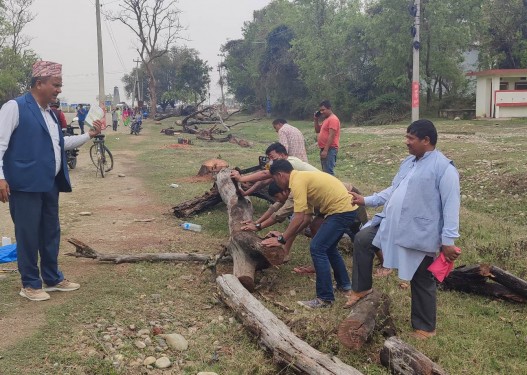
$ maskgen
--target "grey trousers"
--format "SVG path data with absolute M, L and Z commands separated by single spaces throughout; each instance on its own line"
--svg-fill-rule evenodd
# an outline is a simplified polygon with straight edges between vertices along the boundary
M 434 259 L 432 257 L 426 256 L 421 263 L 413 277 L 410 283 L 411 287 L 411 322 L 413 328 L 430 332 L 435 330 L 437 305 L 436 296 L 436 282 L 431 272 L 427 269 Z M 372 288 L 373 281 L 372 276 L 373 264 L 375 253 L 379 249 L 371 244 L 378 230 L 378 227 L 368 227 L 363 229 L 355 235 L 353 257 L 352 280 L 352 290 L 356 292 L 361 292 Z

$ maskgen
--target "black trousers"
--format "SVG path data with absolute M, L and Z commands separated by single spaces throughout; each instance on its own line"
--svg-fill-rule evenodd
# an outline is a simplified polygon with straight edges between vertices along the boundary
M 431 272 L 427 270 L 434 259 L 426 255 L 414 275 L 410 283 L 411 287 L 411 322 L 413 328 L 430 332 L 435 330 L 436 324 L 437 303 L 436 296 L 436 282 Z M 352 290 L 356 292 L 361 292 L 372 288 L 373 281 L 372 277 L 373 263 L 376 251 L 379 249 L 371 244 L 378 230 L 378 227 L 368 227 L 363 229 L 355 235 L 353 257 L 352 282 Z

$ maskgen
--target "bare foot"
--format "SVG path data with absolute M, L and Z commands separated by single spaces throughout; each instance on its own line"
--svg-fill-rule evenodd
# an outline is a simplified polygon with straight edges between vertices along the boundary
M 391 274 L 393 271 L 392 269 L 381 267 L 380 267 L 375 270 L 374 275 L 376 277 L 385 277 Z

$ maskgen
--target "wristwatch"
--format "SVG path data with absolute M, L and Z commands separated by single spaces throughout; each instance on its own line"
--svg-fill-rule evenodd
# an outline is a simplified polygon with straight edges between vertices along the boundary
M 277 237 L 277 241 L 282 244 L 286 244 L 286 239 L 282 236 L 284 235 L 281 235 Z
M 262 229 L 261 227 L 261 223 L 256 223 L 255 226 L 258 231 Z

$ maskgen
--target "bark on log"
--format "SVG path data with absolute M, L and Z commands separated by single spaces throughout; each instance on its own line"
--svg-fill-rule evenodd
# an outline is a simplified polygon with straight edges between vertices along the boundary
M 487 282 L 487 278 L 482 271 L 480 265 L 473 265 L 471 266 L 460 266 L 453 270 L 447 277 L 442 284 L 443 289 L 450 290 L 456 290 L 468 293 L 472 293 L 490 297 L 502 299 L 514 302 L 525 303 L 527 299 L 503 285 L 493 282 Z
M 151 262 L 171 262 L 192 261 L 204 263 L 208 263 L 214 260 L 214 256 L 196 253 L 151 253 L 129 254 L 111 254 L 99 253 L 84 243 L 74 238 L 72 238 L 67 241 L 76 247 L 75 253 L 67 253 L 68 256 L 91 258 L 104 262 L 112 262 L 116 264 L 125 263 L 134 263 L 146 261 Z M 227 261 L 230 259 L 226 256 L 223 260 Z
M 230 238 L 229 244 L 227 245 L 233 258 L 234 265 L 233 273 L 249 291 L 253 291 L 255 286 L 254 280 L 255 276 L 255 271 L 271 267 L 271 266 L 282 264 L 286 253 L 282 247 L 264 247 L 260 245 L 261 239 L 253 232 L 245 231 L 241 230 L 242 222 L 253 219 L 253 207 L 251 201 L 246 197 L 241 197 L 236 194 L 235 186 L 231 180 L 230 175 L 231 169 L 227 168 L 220 171 L 216 177 L 216 184 L 221 197 L 228 209 Z
M 431 360 L 425 355 L 396 337 L 391 337 L 386 340 L 380 354 L 381 364 L 389 369 L 392 374 L 409 375 L 445 375 L 448 373 L 437 364 Z
M 172 208 L 175 216 L 179 218 L 186 218 L 210 208 L 223 201 L 215 185 L 210 190 L 202 195 L 203 196 L 196 197 L 188 201 L 183 202 L 177 205 Z
M 394 323 L 390 315 L 390 307 L 391 301 L 388 295 L 379 292 L 375 290 L 373 292 L 360 300 L 352 307 L 347 318 L 340 323 L 337 334 L 340 342 L 345 346 L 353 350 L 358 350 L 372 337 L 375 330 L 381 331 L 386 338 L 396 334 Z
M 233 275 L 222 275 L 216 279 L 219 289 L 221 298 L 236 314 L 250 332 L 256 336 L 259 340 L 272 354 L 274 363 L 284 365 L 298 373 L 309 374 L 342 374 L 357 375 L 362 374 L 358 370 L 344 363 L 337 358 L 320 352 L 301 340 L 290 331 L 289 327 L 267 309 L 243 287 Z
M 500 283 L 514 292 L 520 295 L 525 298 L 527 298 L 527 281 L 523 280 L 500 268 L 492 265 L 484 264 L 480 266 L 481 274 L 496 282 Z

